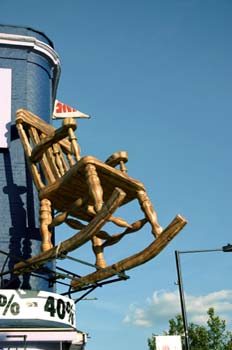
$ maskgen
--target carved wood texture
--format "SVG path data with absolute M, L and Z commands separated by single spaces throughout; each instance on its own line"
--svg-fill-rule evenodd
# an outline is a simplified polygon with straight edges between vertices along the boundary
M 183 227 L 187 222 L 179 214 L 172 223 L 163 231 L 158 221 L 156 213 L 143 184 L 128 175 L 125 164 L 129 158 L 125 151 L 115 153 L 103 162 L 92 156 L 81 157 L 75 131 L 77 126 L 75 120 L 66 117 L 61 128 L 56 130 L 51 126 L 38 117 L 26 110 L 17 110 L 16 123 L 34 183 L 37 189 L 41 205 L 40 210 L 40 226 L 42 241 L 42 253 L 37 256 L 15 265 L 15 273 L 20 274 L 37 269 L 45 263 L 77 248 L 91 240 L 97 271 L 87 276 L 72 282 L 72 288 L 79 290 L 87 285 L 110 277 L 114 274 L 140 265 L 156 256 L 166 245 Z M 120 242 L 122 238 L 143 228 L 148 221 L 154 236 L 154 242 L 144 250 L 139 253 L 126 258 L 108 267 L 104 257 L 104 249 Z M 143 217 L 129 224 L 125 218 L 112 216 L 113 212 L 119 207 L 127 204 L 137 198 Z M 52 228 L 65 222 L 70 228 L 79 230 L 74 236 L 59 245 L 59 253 L 57 247 L 53 247 L 51 241 Z M 110 234 L 100 229 L 108 222 L 111 222 L 124 229 L 122 233 Z M 57 210 L 57 214 L 53 219 L 51 214 L 53 209 Z

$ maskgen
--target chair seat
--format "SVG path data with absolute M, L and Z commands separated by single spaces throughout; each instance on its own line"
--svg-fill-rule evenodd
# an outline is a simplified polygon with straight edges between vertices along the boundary
M 79 199 L 88 196 L 88 187 L 85 176 L 85 169 L 87 165 L 91 164 L 95 166 L 99 178 L 102 186 L 104 187 L 104 191 L 103 198 L 104 202 L 108 200 L 116 186 L 126 192 L 126 196 L 121 205 L 125 204 L 136 198 L 138 191 L 145 191 L 145 188 L 142 182 L 136 180 L 124 173 L 102 162 L 96 158 L 91 156 L 85 156 L 78 161 L 66 174 L 58 179 L 53 183 L 48 185 L 40 190 L 39 195 L 40 199 L 48 198 L 53 204 L 53 208 L 57 210 L 62 211 L 69 209 L 71 204 L 75 202 Z M 88 204 L 93 205 L 93 202 L 90 196 Z

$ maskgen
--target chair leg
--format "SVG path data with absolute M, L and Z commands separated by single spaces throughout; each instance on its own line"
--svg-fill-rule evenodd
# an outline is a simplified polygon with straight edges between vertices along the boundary
M 96 236 L 93 236 L 92 241 L 92 248 L 96 258 L 96 262 L 95 263 L 97 267 L 104 268 L 107 266 L 106 262 L 104 258 L 103 251 L 103 244 L 101 239 Z
M 89 193 L 94 203 L 94 208 L 96 212 L 96 213 L 100 211 L 102 207 L 103 203 L 103 192 L 99 178 L 95 166 L 91 164 L 88 164 L 85 169 L 86 171 L 86 180 L 88 185 Z M 106 262 L 103 255 L 103 244 L 101 239 L 95 236 L 93 236 L 92 241 L 92 246 L 96 259 L 96 266 L 99 267 L 103 268 L 107 266 Z
M 46 251 L 52 248 L 53 246 L 51 240 L 52 233 L 51 232 L 48 227 L 51 224 L 52 220 L 52 216 L 51 203 L 50 201 L 46 199 L 42 199 L 40 203 L 40 231 L 42 239 L 42 241 L 41 248 L 42 252 Z
M 85 169 L 86 171 L 86 180 L 88 185 L 89 193 L 94 202 L 94 206 L 97 213 L 100 209 L 101 210 L 103 203 L 103 192 L 99 178 L 95 166 L 91 164 L 88 164 Z
M 138 198 L 141 208 L 144 212 L 146 216 L 150 222 L 152 227 L 152 232 L 156 238 L 162 231 L 162 227 L 159 225 L 157 215 L 149 198 L 146 192 L 141 190 L 142 191 L 138 191 Z

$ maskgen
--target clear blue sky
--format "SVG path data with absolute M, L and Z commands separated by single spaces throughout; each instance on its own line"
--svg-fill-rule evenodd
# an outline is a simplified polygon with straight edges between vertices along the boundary
M 91 115 L 93 119 L 80 121 L 78 137 L 81 144 L 82 154 L 92 154 L 104 160 L 116 150 L 125 149 L 129 154 L 128 173 L 143 181 L 157 210 L 162 226 L 166 226 L 178 212 L 189 220 L 188 225 L 157 258 L 133 271 L 129 271 L 130 280 L 99 289 L 91 295 L 97 301 L 83 301 L 77 304 L 78 328 L 90 334 L 87 350 L 122 349 L 147 350 L 146 340 L 150 335 L 167 329 L 168 320 L 180 311 L 176 277 L 174 251 L 217 248 L 232 242 L 231 225 L 232 199 L 232 163 L 231 159 L 232 141 L 232 0 L 70 0 L 64 1 L 0 0 L 0 20 L 1 24 L 26 25 L 45 32 L 53 42 L 62 62 L 62 72 L 57 98 Z M 189 254 L 181 257 L 188 316 L 189 320 L 199 322 L 203 320 L 206 310 L 211 306 L 215 307 L 217 313 L 227 320 L 231 330 L 232 302 L 232 286 L 231 277 L 232 255 L 218 252 L 205 254 Z M 138 234 L 135 246 L 140 247 L 144 238 Z M 66 237 L 66 232 L 61 232 L 57 238 Z M 85 258 L 85 252 L 81 252 L 78 258 Z M 128 249 L 126 242 L 122 249 Z M 69 263 L 69 269 L 75 268 Z

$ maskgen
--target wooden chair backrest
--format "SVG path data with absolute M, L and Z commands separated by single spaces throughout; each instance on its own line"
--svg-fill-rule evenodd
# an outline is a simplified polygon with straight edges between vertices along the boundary
M 79 148 L 73 129 L 65 131 L 67 135 L 62 134 L 64 138 L 66 135 L 70 137 L 61 139 L 57 138 L 56 129 L 35 115 L 28 111 L 21 109 L 17 111 L 16 118 L 16 124 L 24 149 L 30 170 L 37 190 L 39 190 L 45 186 L 54 182 L 63 175 L 80 159 Z M 49 147 L 43 147 L 43 143 L 48 139 L 50 140 Z M 62 128 L 58 129 L 61 135 L 62 132 Z

